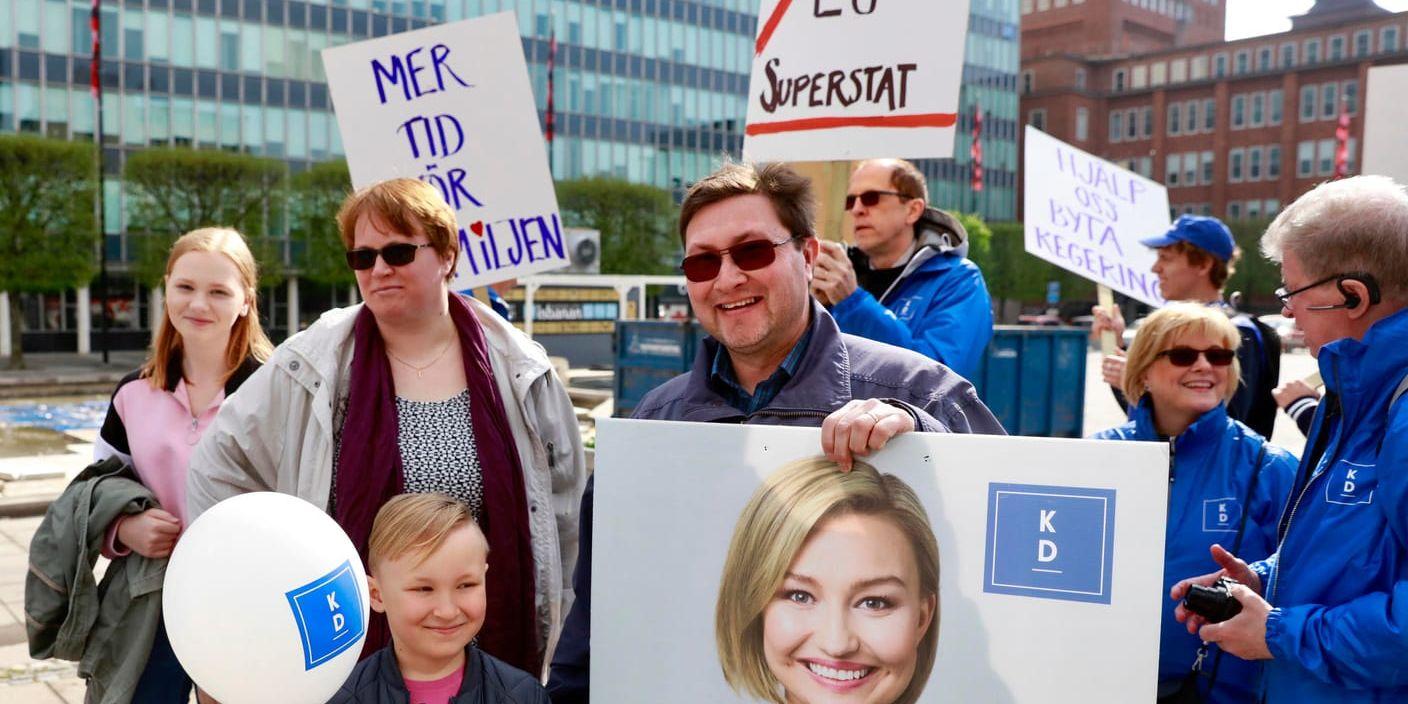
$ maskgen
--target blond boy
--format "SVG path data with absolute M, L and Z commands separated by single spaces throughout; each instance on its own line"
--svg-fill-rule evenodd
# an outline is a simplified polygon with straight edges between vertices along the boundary
M 386 503 L 375 517 L 369 541 L 369 593 L 372 610 L 386 614 L 393 643 L 362 661 L 329 704 L 389 704 L 396 701 L 414 704 L 549 704 L 545 689 L 531 676 L 481 651 L 471 643 L 484 622 L 486 607 L 485 579 L 488 568 L 488 543 L 465 505 L 447 495 L 431 493 L 399 495 Z

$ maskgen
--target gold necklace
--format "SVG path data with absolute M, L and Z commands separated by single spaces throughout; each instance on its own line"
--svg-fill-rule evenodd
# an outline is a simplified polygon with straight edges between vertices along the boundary
M 389 347 L 386 348 L 386 352 L 392 359 L 413 370 L 417 373 L 417 378 L 423 378 L 423 372 L 438 362 L 443 357 L 445 353 L 454 341 L 452 337 L 442 348 L 438 354 L 429 362 L 422 366 L 417 366 L 402 359 L 390 351 Z

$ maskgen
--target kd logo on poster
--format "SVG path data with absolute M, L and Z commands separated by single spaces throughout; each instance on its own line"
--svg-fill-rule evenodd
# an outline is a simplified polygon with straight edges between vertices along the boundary
M 1010 595 L 1109 604 L 1112 570 L 1115 504 L 1115 490 L 1105 489 L 992 483 L 989 488 L 984 592 Z
M 1377 483 L 1375 465 L 1354 463 L 1346 460 L 1339 460 L 1328 473 L 1325 490 L 1327 503 L 1346 505 L 1371 504 Z
M 359 585 L 350 562 L 345 562 L 332 572 L 306 585 L 287 592 L 286 596 L 302 638 L 305 670 L 311 670 L 357 643 L 365 629 Z
M 1203 532 L 1235 532 L 1241 520 L 1241 509 L 1239 501 L 1233 497 L 1203 500 Z

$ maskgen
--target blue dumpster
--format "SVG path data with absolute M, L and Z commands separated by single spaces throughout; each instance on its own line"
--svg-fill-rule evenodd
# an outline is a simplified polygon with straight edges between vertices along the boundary
M 1022 326 L 995 326 L 992 339 L 973 382 L 980 397 L 993 412 L 1008 432 L 1013 435 L 1082 438 L 1087 345 L 1087 330 L 1077 328 Z
M 636 405 L 648 392 L 671 378 L 689 370 L 701 341 L 707 334 L 695 321 L 633 321 L 617 320 L 614 338 L 615 362 L 614 382 L 615 416 L 628 417 Z

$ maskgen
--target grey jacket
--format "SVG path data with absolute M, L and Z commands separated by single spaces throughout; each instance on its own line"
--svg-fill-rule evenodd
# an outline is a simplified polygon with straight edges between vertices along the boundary
M 167 559 L 149 559 L 135 553 L 114 560 L 106 570 L 101 585 L 95 583 L 93 569 L 111 523 L 122 515 L 138 513 L 157 506 L 154 496 L 118 458 L 109 458 L 85 468 L 50 506 L 31 542 L 25 588 L 25 614 L 30 656 L 37 658 L 54 658 L 79 661 L 78 673 L 88 681 L 87 701 L 96 704 L 125 704 L 131 700 L 149 656 L 159 624 L 162 586 Z
M 738 422 L 777 425 L 818 426 L 827 415 L 853 399 L 879 398 L 915 412 L 917 431 L 1006 435 L 1005 430 L 977 395 L 971 383 L 942 364 L 915 352 L 840 332 L 832 316 L 813 301 L 809 347 L 797 371 L 768 406 L 746 417 L 711 388 L 709 381 L 711 366 L 720 344 L 712 338 L 705 339 L 690 371 L 666 382 L 646 395 L 635 409 L 634 418 L 708 422 Z
M 221 499 L 251 491 L 276 491 L 297 496 L 327 510 L 332 479 L 334 444 L 346 407 L 353 352 L 353 327 L 360 305 L 326 312 L 315 324 L 281 344 L 269 360 L 242 385 L 239 392 L 226 400 L 192 456 L 187 488 L 188 511 L 192 521 Z M 571 600 L 570 567 L 575 564 L 577 544 L 577 511 L 586 476 L 584 453 L 573 406 L 542 348 L 477 300 L 468 301 L 483 329 L 492 365 L 523 468 L 535 572 L 538 646 L 549 654 Z

